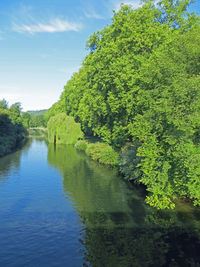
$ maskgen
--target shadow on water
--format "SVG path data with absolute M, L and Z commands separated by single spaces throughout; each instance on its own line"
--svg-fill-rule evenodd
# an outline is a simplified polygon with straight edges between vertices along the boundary
M 19 146 L 17 150 L 12 153 L 9 154 L 5 156 L 0 158 L 0 182 L 4 182 L 8 177 L 8 175 L 7 175 L 10 171 L 12 169 L 17 169 L 19 168 L 21 155 L 24 152 L 28 150 L 28 149 L 31 145 L 33 141 L 34 140 L 29 138 L 20 146 Z
M 192 207 L 188 203 L 178 202 L 176 211 L 158 211 L 145 205 L 143 190 L 139 187 L 135 187 L 125 182 L 118 176 L 116 171 L 100 165 L 95 162 L 90 160 L 84 153 L 78 152 L 71 146 L 55 145 L 48 145 L 48 160 L 50 165 L 58 169 L 62 175 L 63 179 L 63 188 L 66 198 L 71 200 L 73 206 L 79 215 L 82 227 L 79 241 L 83 246 L 83 266 L 172 266 L 200 266 L 200 210 Z

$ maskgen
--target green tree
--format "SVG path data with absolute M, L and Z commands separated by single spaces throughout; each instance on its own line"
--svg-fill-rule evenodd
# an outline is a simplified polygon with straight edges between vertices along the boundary
M 30 121 L 30 127 L 46 127 L 46 122 L 44 116 L 45 115 L 38 115 L 34 116 L 31 116 Z
M 29 128 L 30 126 L 31 115 L 27 112 L 24 112 L 22 115 L 22 122 L 24 127 Z
M 51 117 L 51 118 L 48 123 L 48 138 L 50 143 L 59 144 L 74 144 L 76 143 L 78 139 L 83 138 L 83 132 L 81 131 L 80 124 L 75 122 L 73 118 L 73 117 L 68 116 L 64 113 L 60 113 L 55 116 Z
M 13 104 L 9 109 L 6 103 L 8 103 L 4 100 L 2 101 L 3 105 L 1 105 L 5 108 L 0 108 L 0 156 L 2 156 L 11 152 L 19 145 L 24 138 L 26 134 L 26 132 L 22 124 L 22 121 L 20 113 L 21 111 L 21 107 L 20 103 Z
M 7 109 L 8 107 L 8 103 L 5 99 L 1 99 L 3 100 L 0 100 L 0 109 Z
M 12 104 L 9 109 L 10 115 L 10 117 L 12 121 L 14 124 L 18 124 L 22 123 L 21 114 L 21 109 L 22 111 L 21 103 L 19 102 L 15 102 L 17 103 Z

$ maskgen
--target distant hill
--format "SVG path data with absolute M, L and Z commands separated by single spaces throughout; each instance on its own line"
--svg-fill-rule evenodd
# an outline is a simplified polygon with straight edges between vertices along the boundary
M 28 113 L 32 116 L 42 115 L 48 110 L 46 109 L 42 110 L 31 110 L 26 112 Z

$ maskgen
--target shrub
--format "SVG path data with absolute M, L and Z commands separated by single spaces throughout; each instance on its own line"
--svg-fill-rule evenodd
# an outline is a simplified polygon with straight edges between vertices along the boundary
M 118 165 L 118 160 L 119 156 L 117 152 L 115 151 L 114 150 L 112 147 L 108 146 L 109 147 L 105 148 L 100 152 L 99 157 L 99 162 L 103 164 L 110 165 Z
M 138 165 L 141 161 L 141 157 L 138 157 L 137 154 L 137 145 L 135 144 L 131 144 L 127 145 L 120 155 L 119 163 L 120 169 L 120 171 L 123 175 L 126 180 L 131 180 L 135 182 L 135 183 L 139 183 L 141 178 L 142 173 L 140 169 L 140 167 L 137 167 Z
M 112 147 L 105 143 L 103 143 L 97 142 L 99 143 L 89 144 L 88 145 L 86 150 L 86 154 L 90 156 L 93 160 L 96 160 L 103 164 L 112 165 L 117 165 L 118 163 L 118 156 L 117 152 L 114 151 Z
M 83 140 L 79 140 L 75 145 L 75 148 L 80 151 L 86 151 L 88 145 L 87 141 Z
M 97 143 L 88 144 L 88 146 L 86 150 L 86 154 L 92 158 L 93 160 L 97 160 L 99 159 L 99 155 L 102 150 L 106 148 L 107 145 L 104 143 L 97 142 Z

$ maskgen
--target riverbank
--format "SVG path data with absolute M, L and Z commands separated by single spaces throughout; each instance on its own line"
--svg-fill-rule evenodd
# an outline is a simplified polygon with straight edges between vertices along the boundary
M 118 175 L 116 170 L 97 163 L 85 154 L 76 150 L 72 145 L 60 145 L 48 144 L 39 138 L 33 139 L 29 138 L 29 142 L 20 150 L 0 159 L 0 249 L 0 266 L 67 266 L 71 267 L 88 266 L 197 266 L 200 261 L 199 247 L 200 239 L 200 210 L 185 202 L 179 203 L 174 211 L 158 211 L 145 204 L 144 200 L 145 196 L 143 188 L 127 183 Z

